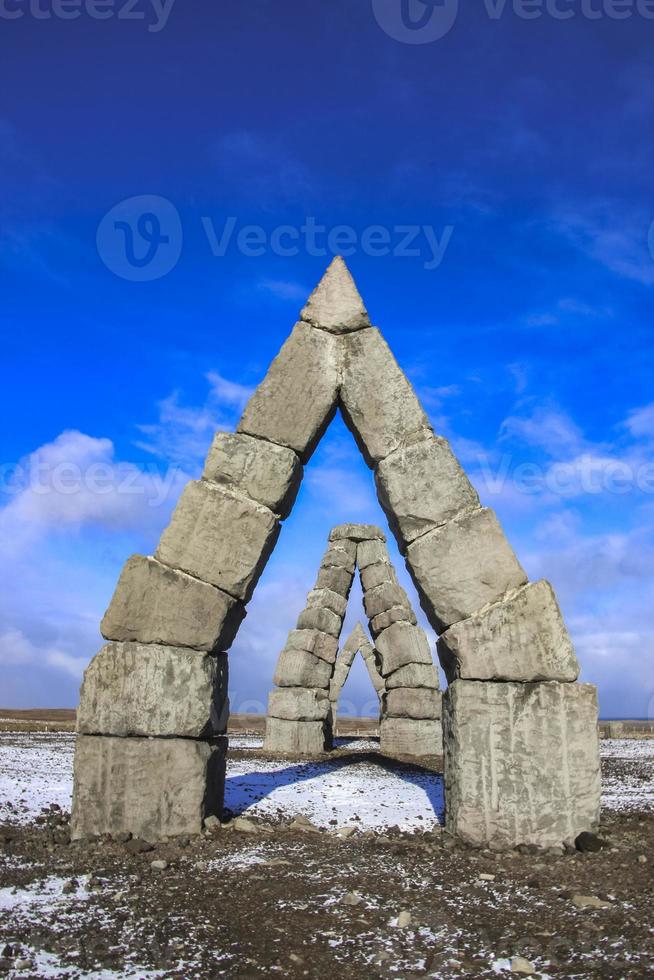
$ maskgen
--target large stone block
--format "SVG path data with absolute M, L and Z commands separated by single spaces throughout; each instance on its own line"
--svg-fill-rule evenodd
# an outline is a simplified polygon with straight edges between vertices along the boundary
M 353 580 L 353 573 L 346 568 L 330 566 L 320 568 L 316 581 L 315 589 L 328 589 L 338 593 L 347 598 L 349 595 Z
M 287 646 L 280 655 L 274 676 L 274 684 L 279 687 L 296 687 L 319 688 L 328 689 L 332 671 L 331 664 L 303 650 L 288 648 Z
M 266 718 L 266 730 L 263 749 L 267 751 L 289 754 L 310 755 L 320 754 L 330 747 L 329 725 L 321 721 L 294 721 L 270 717 Z
M 297 622 L 297 629 L 301 630 L 306 629 L 314 629 L 326 633 L 335 637 L 339 637 L 342 626 L 342 617 L 338 615 L 328 608 L 320 606 L 309 606 L 302 611 Z
M 349 572 L 353 573 L 355 568 L 355 560 L 356 550 L 354 556 L 347 551 L 343 549 L 335 547 L 330 547 L 325 553 L 321 561 L 321 567 L 337 567 L 344 568 Z
M 337 334 L 347 333 L 370 326 L 369 318 L 353 279 L 341 256 L 336 256 L 318 285 L 311 295 L 301 314 L 301 319 L 315 326 Z
M 382 530 L 378 526 L 349 523 L 334 526 L 329 535 L 329 542 L 337 542 L 343 539 L 348 539 L 355 542 L 360 542 L 372 540 L 378 540 L 385 543 L 386 538 Z
M 248 601 L 276 542 L 280 526 L 272 511 L 244 496 L 235 494 L 207 481 L 191 481 L 184 490 L 169 525 L 163 534 L 155 556 L 166 564 L 184 571 L 223 590 L 236 598 Z
M 382 718 L 380 725 L 380 751 L 385 754 L 416 757 L 442 755 L 443 751 L 443 739 L 441 721 L 426 719 L 419 720 L 404 718 L 388 718 Z
M 347 538 L 338 538 L 329 542 L 329 549 L 325 556 L 331 555 L 335 552 L 345 552 L 350 559 L 347 567 L 353 566 L 356 560 L 358 542 Z M 323 564 L 325 564 L 325 558 L 323 558 Z
M 320 689 L 296 688 L 288 687 L 270 691 L 268 703 L 268 716 L 279 719 L 313 721 L 326 719 L 329 712 L 329 699 L 325 690 Z
M 579 665 L 553 590 L 548 582 L 541 580 L 509 593 L 505 599 L 488 607 L 483 611 L 450 627 L 439 639 L 438 650 L 441 663 L 450 682 L 457 678 L 485 680 L 529 681 L 552 680 L 567 682 L 576 680 L 579 674 Z
M 240 433 L 217 432 L 208 454 L 203 475 L 205 479 L 235 490 L 268 508 L 283 519 L 292 509 L 302 478 L 302 465 L 296 453 L 287 447 Z
M 444 699 L 445 775 L 447 807 L 446 824 L 449 832 L 472 844 L 506 850 L 525 843 L 550 848 L 572 843 L 581 832 L 597 830 L 599 820 L 600 776 L 596 689 L 590 685 L 547 683 L 497 683 L 457 680 L 449 686 Z
M 384 698 L 384 713 L 389 717 L 394 717 L 414 719 L 440 719 L 442 714 L 442 693 L 437 690 L 433 690 L 423 687 L 414 688 L 395 688 L 389 691 Z
M 439 678 L 437 668 L 432 664 L 409 663 L 393 672 L 385 678 L 385 685 L 388 690 L 407 687 L 414 688 L 425 688 L 437 690 L 439 686 Z
M 370 621 L 370 627 L 373 637 L 377 638 L 381 632 L 393 624 L 399 622 L 407 622 L 415 626 L 417 621 L 413 610 L 405 605 L 393 607 L 373 617 Z
M 338 648 L 338 638 L 332 636 L 315 629 L 290 630 L 286 643 L 286 649 L 302 650 L 312 654 L 332 665 L 336 659 Z
M 342 619 L 345 615 L 347 607 L 347 600 L 338 593 L 327 589 L 319 589 L 308 592 L 306 603 L 307 608 L 312 607 L 323 607 L 331 611 Z
M 399 584 L 388 581 L 372 589 L 365 591 L 363 598 L 366 614 L 370 620 L 393 607 L 404 607 L 407 611 L 411 608 L 406 592 Z
M 171 568 L 152 558 L 135 555 L 126 562 L 118 582 L 113 598 L 101 624 L 102 635 L 108 640 L 129 641 L 193 648 L 200 651 L 228 650 L 246 613 L 242 604 L 226 593 L 183 572 Z
M 372 466 L 399 448 L 423 440 L 431 430 L 429 422 L 409 382 L 397 363 L 384 339 L 377 329 L 369 328 L 344 338 L 345 351 L 340 401 L 344 420 L 353 433 L 368 465 Z
M 378 562 L 368 566 L 360 571 L 361 584 L 364 591 L 368 591 L 386 583 L 398 584 L 396 574 L 392 565 L 388 562 Z
M 228 718 L 227 654 L 212 655 L 186 649 L 149 644 L 113 642 L 104 646 L 85 670 L 77 716 L 77 731 L 82 734 L 101 734 L 121 736 L 173 736 L 199 738 L 225 734 Z
M 381 562 L 390 563 L 390 559 L 386 545 L 381 539 L 372 539 L 359 542 L 357 549 L 357 564 L 360 571 L 372 564 Z
M 403 666 L 410 663 L 419 664 L 433 664 L 430 647 L 424 632 L 420 627 L 403 622 L 399 622 L 390 626 L 379 635 L 376 641 L 376 648 L 381 659 L 381 672 L 385 677 Z
M 423 608 L 436 632 L 441 633 L 451 625 L 472 615 L 488 603 L 496 602 L 509 591 L 526 583 L 527 577 L 506 538 L 493 511 L 483 508 L 464 515 L 418 538 L 407 548 L 407 564 L 419 594 Z
M 303 462 L 307 462 L 335 412 L 340 379 L 342 340 L 323 330 L 318 330 L 306 323 L 298 322 L 271 365 L 266 376 L 249 401 L 238 426 L 238 431 L 289 447 L 298 453 Z
M 73 803 L 71 829 L 72 839 L 101 834 L 129 833 L 153 842 L 165 836 L 199 834 L 205 817 L 221 814 L 224 790 L 226 738 L 210 742 L 173 738 L 125 738 L 82 734 L 77 740 L 75 753 Z
M 432 528 L 442 525 L 463 511 L 479 507 L 478 496 L 445 439 L 430 434 L 427 439 L 409 446 L 403 446 L 380 461 L 375 474 L 378 497 L 397 539 L 405 545 Z

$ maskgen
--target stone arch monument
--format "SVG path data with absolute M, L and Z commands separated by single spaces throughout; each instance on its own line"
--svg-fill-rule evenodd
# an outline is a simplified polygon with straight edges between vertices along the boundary
M 374 687 L 381 700 L 380 747 L 384 753 L 410 755 L 440 755 L 442 751 L 441 703 L 438 678 L 427 638 L 418 624 L 407 594 L 398 582 L 381 529 L 372 525 L 346 524 L 333 528 L 318 573 L 315 586 L 308 594 L 306 604 L 279 657 L 274 679 L 276 687 L 270 694 L 264 747 L 271 751 L 313 754 L 330 748 L 337 700 L 357 652 L 362 652 Z M 359 571 L 364 605 L 371 633 L 378 643 L 375 649 L 359 623 L 338 655 L 337 650 L 355 570 Z
M 310 297 L 288 339 L 246 407 L 235 433 L 217 433 L 201 479 L 188 484 L 153 557 L 133 556 L 126 562 L 101 628 L 108 642 L 88 668 L 82 687 L 74 777 L 72 836 L 123 831 L 154 837 L 200 831 L 204 816 L 220 811 L 226 746 L 226 656 L 254 589 L 292 504 L 306 464 L 338 408 L 374 474 L 379 499 L 415 584 L 451 679 L 444 701 L 444 747 L 447 830 L 472 843 L 500 848 L 521 844 L 558 845 L 598 826 L 600 789 L 596 690 L 576 683 L 579 668 L 553 593 L 547 582 L 530 583 L 492 511 L 483 506 L 445 439 L 435 434 L 411 386 L 365 308 L 343 260 L 336 257 Z

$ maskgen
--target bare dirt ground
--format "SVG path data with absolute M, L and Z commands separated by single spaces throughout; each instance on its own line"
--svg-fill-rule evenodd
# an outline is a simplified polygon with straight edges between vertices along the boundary
M 438 766 L 424 767 L 379 759 L 370 740 L 343 745 L 335 755 L 301 763 L 267 758 L 256 739 L 235 736 L 228 773 L 228 804 L 250 824 L 236 820 L 199 838 L 171 841 L 140 851 L 136 842 L 109 840 L 70 844 L 67 814 L 74 735 L 1 736 L 0 745 L 0 867 L 0 976 L 41 978 L 258 977 L 491 977 L 525 965 L 512 958 L 525 957 L 540 977 L 651 978 L 654 974 L 654 754 L 651 741 L 602 742 L 606 796 L 601 832 L 604 845 L 599 852 L 493 854 L 461 847 L 441 830 Z

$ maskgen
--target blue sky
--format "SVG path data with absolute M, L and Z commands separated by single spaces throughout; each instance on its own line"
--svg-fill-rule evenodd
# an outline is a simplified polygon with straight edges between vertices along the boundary
M 121 1 L 100 21 L 81 3 L 77 20 L 35 16 L 29 4 L 8 0 L 1 9 L 23 13 L 0 30 L 0 256 L 3 418 L 0 493 L 0 702 L 6 706 L 75 705 L 82 670 L 99 645 L 98 625 L 126 556 L 153 549 L 186 479 L 198 473 L 215 428 L 231 428 L 335 250 L 343 250 L 370 312 L 421 396 L 436 430 L 450 439 L 487 505 L 494 506 L 529 575 L 553 581 L 588 680 L 599 684 L 603 715 L 654 715 L 654 394 L 652 390 L 654 87 L 653 22 L 637 11 L 617 20 L 608 1 L 594 0 L 592 20 L 577 3 L 559 1 L 574 16 L 525 18 L 517 3 L 444 4 L 456 17 L 442 38 L 407 44 L 397 0 L 173 3 L 165 20 L 146 0 L 126 19 Z M 304 487 L 253 600 L 231 656 L 233 706 L 265 702 L 276 657 L 310 587 L 330 526 L 343 519 L 386 524 L 374 497 L 372 479 L 342 423 L 337 420 L 308 466 Z M 161 267 L 129 265 L 111 223 L 148 211 L 160 222 L 145 233 L 167 235 Z M 343 693 L 356 707 L 370 701 L 371 688 L 360 670 Z M 410 0 L 416 23 L 428 7 Z M 356 595 L 347 627 L 360 616 Z M 310 240 L 307 223 L 326 229 Z

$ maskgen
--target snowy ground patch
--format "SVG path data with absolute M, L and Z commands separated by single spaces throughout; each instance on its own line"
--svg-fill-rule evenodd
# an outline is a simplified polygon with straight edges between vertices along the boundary
M 260 736 L 238 735 L 230 739 L 231 748 L 239 750 L 239 757 L 228 756 L 226 806 L 234 813 L 272 817 L 304 814 L 318 825 L 336 827 L 354 823 L 363 830 L 397 826 L 405 830 L 428 829 L 442 822 L 444 802 L 442 776 L 425 769 L 389 765 L 368 756 L 359 762 L 337 757 L 314 762 L 279 760 L 257 758 L 263 741 Z M 69 810 L 72 796 L 72 762 L 76 735 L 67 733 L 0 733 L 0 822 L 28 823 L 52 802 Z M 604 763 L 603 806 L 612 810 L 641 809 L 654 810 L 654 740 L 602 740 L 601 753 Z M 372 753 L 379 744 L 369 739 L 338 739 L 336 748 Z

